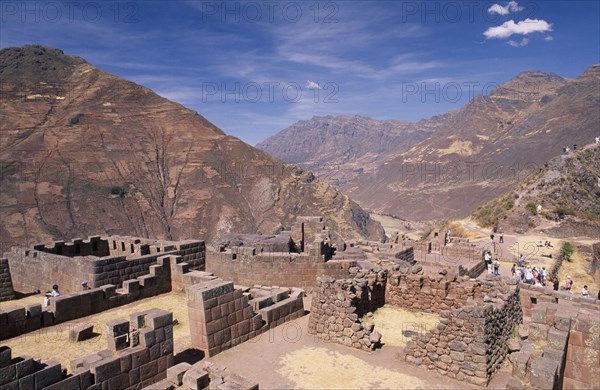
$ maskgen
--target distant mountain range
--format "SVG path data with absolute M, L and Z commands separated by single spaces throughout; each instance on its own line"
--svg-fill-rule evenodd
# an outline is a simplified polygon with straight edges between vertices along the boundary
M 0 50 L 0 189 L 0 235 L 4 244 L 27 244 L 54 239 L 66 239 L 94 234 L 117 234 L 172 239 L 197 238 L 213 240 L 229 232 L 254 233 L 274 233 L 291 225 L 297 215 L 322 215 L 331 229 L 344 239 L 364 237 L 380 240 L 384 235 L 382 227 L 354 202 L 329 184 L 315 179 L 312 173 L 282 163 L 268 154 L 226 134 L 197 113 L 161 97 L 148 89 L 100 70 L 78 57 L 66 55 L 60 50 L 35 45 Z
M 574 80 L 538 71 L 523 72 L 485 96 L 477 96 L 461 109 L 417 122 L 382 121 L 361 117 L 315 117 L 310 120 L 299 122 L 258 144 L 259 148 L 287 162 L 298 164 L 338 187 L 369 210 L 412 220 L 420 220 L 464 217 L 481 204 L 505 192 L 530 173 L 541 168 L 550 159 L 561 154 L 564 147 L 592 142 L 600 133 L 600 65 L 594 65 Z

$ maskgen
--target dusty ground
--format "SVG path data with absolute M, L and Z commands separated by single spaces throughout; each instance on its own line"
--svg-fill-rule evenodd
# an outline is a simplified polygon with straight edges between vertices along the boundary
M 404 347 L 411 338 L 404 333 L 411 332 L 422 334 L 434 329 L 439 323 L 439 316 L 434 314 L 427 313 L 405 309 L 389 306 L 385 306 L 375 311 L 373 318 L 373 322 L 375 325 L 375 329 L 383 336 L 381 341 L 385 346 L 389 345 L 399 347 Z
M 44 300 L 44 294 L 37 294 L 31 295 L 26 297 L 10 301 L 0 302 L 0 310 L 4 307 L 11 306 L 15 306 L 24 307 L 29 305 L 38 304 L 43 304 Z
M 13 356 L 27 355 L 42 359 L 56 359 L 66 368 L 70 368 L 70 360 L 107 348 L 106 340 L 105 323 L 111 319 L 124 318 L 128 319 L 130 313 L 156 307 L 173 312 L 173 317 L 179 322 L 174 327 L 175 348 L 182 348 L 189 344 L 189 330 L 187 309 L 184 294 L 170 293 L 155 297 L 149 298 L 127 305 L 87 317 L 64 323 L 52 327 L 44 328 L 12 339 L 0 341 L 0 345 L 6 345 L 12 348 Z M 68 335 L 71 328 L 82 323 L 93 323 L 95 332 L 97 336 L 82 342 L 75 343 L 69 342 Z
M 411 389 L 476 388 L 467 384 L 443 377 L 433 372 L 406 364 L 401 360 L 403 342 L 401 333 L 397 333 L 395 327 L 401 329 L 407 327 L 399 324 L 420 323 L 433 324 L 434 316 L 409 311 L 383 307 L 373 318 L 377 328 L 383 334 L 384 346 L 375 352 L 361 351 L 316 339 L 307 333 L 308 315 L 280 326 L 245 343 L 209 359 L 227 367 L 232 371 L 256 381 L 265 389 L 288 387 L 307 389 Z M 13 349 L 13 356 L 28 355 L 43 359 L 56 358 L 68 369 L 71 360 L 106 348 L 104 325 L 109 319 L 126 318 L 132 312 L 155 307 L 172 311 L 179 324 L 174 327 L 175 347 L 176 352 L 186 351 L 175 357 L 177 361 L 187 360 L 193 363 L 202 356 L 189 353 L 190 341 L 184 294 L 170 293 L 104 312 L 96 315 L 48 328 L 2 342 Z M 68 331 L 72 326 L 85 322 L 94 322 L 97 336 L 84 342 L 72 343 L 68 342 Z M 310 298 L 305 298 L 306 306 L 310 305 Z M 427 330 L 429 325 L 420 328 Z
M 588 259 L 576 250 L 572 256 L 572 262 L 563 261 L 558 276 L 562 286 L 567 281 L 567 276 L 571 276 L 574 283 L 572 292 L 575 293 L 580 294 L 584 285 L 587 285 L 591 296 L 596 297 L 600 288 L 600 270 L 599 268 L 593 276 L 587 271 L 589 268 Z

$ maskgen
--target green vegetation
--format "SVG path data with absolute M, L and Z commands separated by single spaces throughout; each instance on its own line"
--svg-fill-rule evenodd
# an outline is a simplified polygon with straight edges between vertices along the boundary
M 518 198 L 518 194 L 511 192 L 499 198 L 490 201 L 478 207 L 472 214 L 473 219 L 479 223 L 482 226 L 487 228 L 495 226 L 502 220 L 507 218 L 506 212 L 514 207 L 514 200 Z
M 532 215 L 537 215 L 537 207 L 535 203 L 531 201 L 527 203 L 525 207 L 528 211 L 529 210 Z
M 562 247 L 561 249 L 561 253 L 563 257 L 565 260 L 570 262 L 571 261 L 571 257 L 574 252 L 574 248 L 572 244 L 569 242 L 565 242 Z

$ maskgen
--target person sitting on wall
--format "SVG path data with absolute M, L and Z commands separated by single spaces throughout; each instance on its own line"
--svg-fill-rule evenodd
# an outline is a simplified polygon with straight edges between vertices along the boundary
M 589 297 L 590 294 L 589 293 L 588 286 L 586 285 L 585 284 L 581 291 L 583 297 Z
M 50 306 L 51 300 L 61 295 L 59 291 L 59 289 L 58 285 L 54 284 L 52 287 L 52 291 L 48 291 L 45 293 L 44 306 L 46 307 Z
M 59 291 L 59 286 L 55 284 L 52 287 L 51 295 L 53 299 L 54 298 L 57 297 L 61 295 Z
M 48 290 L 45 294 L 44 303 L 44 307 L 46 307 L 50 306 L 50 301 L 52 297 L 52 293 L 49 291 Z

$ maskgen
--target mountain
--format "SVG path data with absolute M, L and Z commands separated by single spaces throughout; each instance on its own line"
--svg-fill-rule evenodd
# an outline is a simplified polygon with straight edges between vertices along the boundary
M 222 131 L 197 113 L 163 98 L 146 88 L 97 69 L 79 57 L 65 55 L 61 50 L 33 45 L 20 48 L 7 48 L 0 51 L 0 131 L 2 135 L 0 142 L 0 234 L 5 244 L 26 244 L 53 239 L 66 239 L 94 234 L 118 234 L 170 239 L 201 238 L 211 241 L 229 232 L 254 233 L 273 233 L 290 226 L 297 215 L 323 215 L 331 230 L 346 239 L 365 237 L 378 240 L 384 237 L 383 228 L 354 202 L 330 185 L 318 180 L 309 172 L 286 164 Z
M 393 155 L 397 155 L 430 135 L 432 130 L 426 127 L 418 128 L 412 123 L 393 120 L 382 121 L 356 115 L 357 116 L 336 116 L 314 117 L 310 120 L 300 121 L 257 144 L 256 147 L 286 162 L 300 165 L 305 169 L 312 171 L 318 177 L 324 179 L 340 188 L 344 188 L 347 183 L 352 183 L 369 168 L 374 168 Z
M 506 231 L 513 229 L 524 231 L 530 229 L 539 229 L 545 220 L 562 222 L 545 231 L 555 236 L 587 236 L 596 238 L 600 236 L 600 159 L 600 145 L 591 144 L 549 160 L 542 169 L 526 177 L 505 194 L 478 207 L 472 214 L 473 219 L 485 227 L 498 226 Z
M 415 132 L 422 131 L 430 136 L 398 152 L 385 152 L 372 164 L 358 160 L 345 162 L 341 148 L 332 147 L 319 153 L 339 162 L 336 168 L 342 171 L 358 162 L 362 170 L 346 182 L 332 181 L 364 207 L 377 213 L 392 215 L 411 220 L 421 220 L 465 217 L 479 205 L 505 192 L 530 173 L 542 167 L 551 158 L 561 154 L 563 147 L 592 142 L 600 127 L 600 65 L 594 65 L 577 78 L 571 80 L 539 71 L 524 72 L 495 89 L 488 95 L 477 96 L 461 109 L 414 123 L 401 123 L 404 128 Z M 307 142 L 300 132 L 297 138 L 288 138 L 286 147 L 292 149 Z M 307 166 L 306 161 L 295 161 L 303 166 Z

